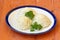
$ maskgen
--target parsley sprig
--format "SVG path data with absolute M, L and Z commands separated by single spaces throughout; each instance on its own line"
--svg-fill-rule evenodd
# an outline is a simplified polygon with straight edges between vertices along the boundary
M 29 31 L 33 31 L 42 29 L 42 25 L 38 24 L 37 23 L 36 21 L 35 23 L 31 24 L 31 30 Z
M 25 16 L 29 17 L 31 20 L 33 19 L 35 15 L 34 16 L 33 11 L 29 11 L 25 13 Z

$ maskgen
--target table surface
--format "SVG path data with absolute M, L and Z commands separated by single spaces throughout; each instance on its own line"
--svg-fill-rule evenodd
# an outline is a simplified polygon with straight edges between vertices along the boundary
M 60 0 L 0 0 L 0 40 L 60 40 Z M 55 16 L 56 16 L 57 22 L 55 28 L 51 31 L 44 34 L 34 35 L 27 35 L 15 32 L 10 29 L 6 23 L 5 18 L 7 13 L 12 9 L 19 6 L 23 6 L 24 5 L 33 5 L 40 6 L 46 8 L 51 11 L 52 11 Z

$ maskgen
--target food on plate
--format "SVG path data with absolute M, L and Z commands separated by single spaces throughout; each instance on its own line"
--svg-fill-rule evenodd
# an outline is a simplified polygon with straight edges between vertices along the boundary
M 17 21 L 18 25 L 18 28 L 19 26 L 21 30 L 25 30 L 29 29 L 32 22 L 33 21 L 28 18 L 29 17 L 24 16 L 20 16 Z
M 44 27 L 42 28 L 47 27 L 51 24 L 51 22 L 48 17 L 43 14 L 36 14 L 34 18 L 33 22 L 37 22 L 37 23 L 42 25 Z
M 9 20 L 10 25 L 17 29 L 18 30 L 25 30 L 23 31 L 28 30 L 30 30 L 32 32 L 36 30 L 40 30 L 44 28 L 49 26 L 51 23 L 50 19 L 46 16 L 44 14 L 40 14 L 36 12 L 34 12 L 36 11 L 30 8 L 25 8 L 25 11 L 22 11 L 18 13 L 14 12 L 16 13 L 11 13 L 8 20 Z M 24 10 L 24 9 L 23 8 L 23 10 Z M 27 9 L 28 9 L 28 10 L 27 11 Z M 20 14 L 22 15 L 19 15 Z

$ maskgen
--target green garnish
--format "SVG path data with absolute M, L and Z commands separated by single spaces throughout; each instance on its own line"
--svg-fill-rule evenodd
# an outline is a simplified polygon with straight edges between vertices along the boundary
M 32 20 L 34 17 L 33 11 L 28 11 L 30 12 L 26 12 L 25 15 L 26 16 L 30 18 Z
M 42 27 L 39 23 L 38 25 L 36 21 L 35 23 L 31 25 L 31 30 L 29 31 L 33 31 L 42 29 Z
M 32 24 L 31 25 L 30 31 L 33 31 L 42 29 L 42 26 L 36 22 Z M 35 15 L 34 16 L 33 11 L 29 11 L 25 13 L 25 16 L 31 19 L 32 21 L 33 19 Z

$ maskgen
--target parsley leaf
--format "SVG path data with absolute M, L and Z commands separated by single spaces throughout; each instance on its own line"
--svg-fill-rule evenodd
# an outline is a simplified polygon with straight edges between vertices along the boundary
M 39 23 L 38 25 L 36 21 L 34 24 L 31 24 L 31 30 L 29 31 L 33 31 L 42 29 L 42 27 Z
M 29 11 L 25 13 L 25 16 L 29 17 L 31 20 L 35 17 L 34 16 L 33 11 Z

